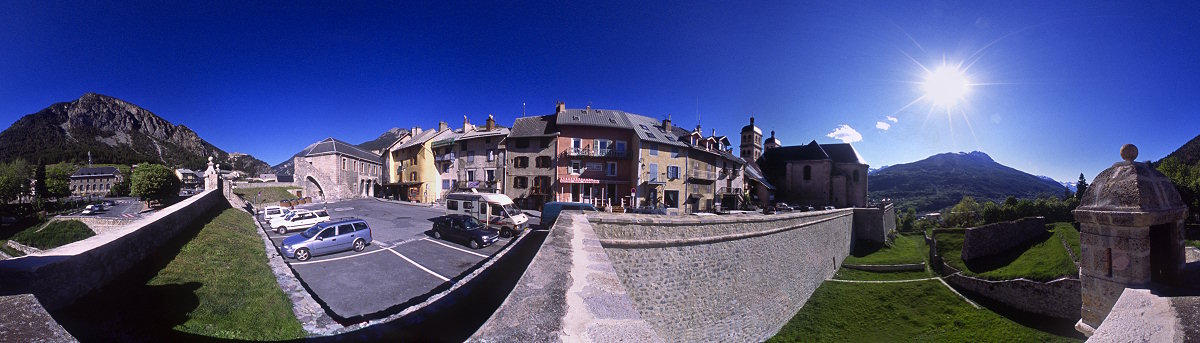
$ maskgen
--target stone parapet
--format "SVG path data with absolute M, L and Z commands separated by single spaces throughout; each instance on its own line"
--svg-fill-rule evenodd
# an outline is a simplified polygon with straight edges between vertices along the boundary
M 1021 245 L 1046 234 L 1045 218 L 1041 217 L 1030 217 L 1012 221 L 996 223 L 965 229 L 962 253 L 962 260 L 970 260 L 1000 253 Z
M 0 340 L 12 342 L 77 342 L 77 340 L 52 318 L 33 295 L 29 294 L 7 296 L 0 296 L 0 336 Z

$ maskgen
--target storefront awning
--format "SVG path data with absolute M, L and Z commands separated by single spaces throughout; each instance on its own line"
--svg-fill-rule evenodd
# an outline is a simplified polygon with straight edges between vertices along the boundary
M 384 185 L 387 186 L 398 186 L 402 187 L 419 185 L 423 183 L 424 182 L 418 181 L 411 181 L 409 182 L 400 182 L 389 184 Z
M 599 184 L 600 182 L 599 180 L 587 178 L 577 177 L 572 176 L 568 177 L 563 177 L 559 179 L 559 183 L 578 184 Z

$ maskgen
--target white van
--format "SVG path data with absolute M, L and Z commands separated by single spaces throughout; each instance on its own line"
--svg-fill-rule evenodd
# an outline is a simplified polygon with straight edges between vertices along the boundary
M 527 227 L 528 217 L 520 210 L 515 207 L 511 198 L 502 194 L 480 193 L 452 193 L 447 195 L 446 208 L 446 214 L 463 214 L 471 216 L 499 230 L 502 237 L 513 237 Z

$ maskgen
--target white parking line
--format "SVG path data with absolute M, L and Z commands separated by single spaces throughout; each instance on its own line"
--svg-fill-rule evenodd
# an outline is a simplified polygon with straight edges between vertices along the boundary
M 389 248 L 386 249 L 387 250 L 400 257 L 411 264 L 428 273 L 444 281 L 449 281 L 449 279 L 428 269 L 421 265 L 415 262 L 403 255 Z
M 489 256 L 482 254 L 463 249 L 456 247 L 440 242 L 426 238 L 421 239 L 427 241 L 437 244 L 456 250 L 470 254 L 485 258 Z
M 301 265 L 318 263 L 325 262 L 340 260 L 345 259 L 356 257 L 363 256 L 375 253 L 382 251 L 387 249 L 379 249 L 381 250 L 376 250 L 364 253 L 360 253 L 351 255 L 334 258 L 329 259 L 312 261 L 300 262 L 292 262 L 291 265 Z

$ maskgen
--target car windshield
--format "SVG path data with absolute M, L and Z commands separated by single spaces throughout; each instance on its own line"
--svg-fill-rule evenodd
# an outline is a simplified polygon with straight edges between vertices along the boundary
M 502 206 L 504 210 L 510 217 L 515 216 L 522 213 L 522 212 L 514 207 L 513 204 L 506 204 Z
M 464 218 L 463 222 L 466 229 L 474 229 L 483 226 L 483 224 L 477 219 L 473 217 L 464 217 Z
M 321 230 L 323 228 L 318 225 L 314 225 L 300 234 L 306 238 L 311 238 L 318 234 Z

